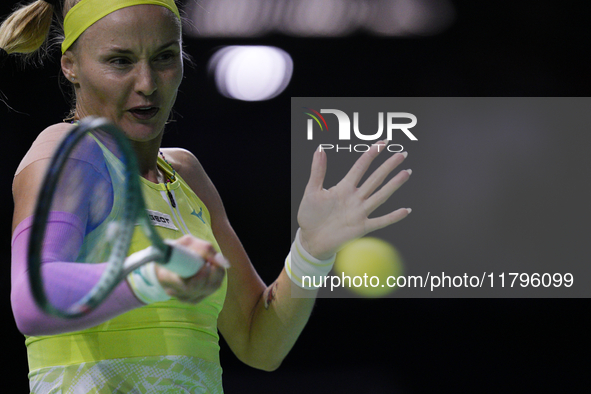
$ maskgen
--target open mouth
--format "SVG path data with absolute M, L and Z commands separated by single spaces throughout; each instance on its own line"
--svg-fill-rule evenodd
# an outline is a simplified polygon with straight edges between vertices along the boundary
M 133 116 L 139 119 L 144 120 L 148 120 L 152 118 L 159 112 L 159 108 L 157 107 L 139 107 L 129 110 L 129 111 Z

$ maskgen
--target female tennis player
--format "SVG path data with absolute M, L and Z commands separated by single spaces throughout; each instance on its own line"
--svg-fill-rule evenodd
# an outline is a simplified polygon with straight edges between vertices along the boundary
M 75 104 L 68 122 L 52 125 L 40 134 L 18 168 L 13 182 L 14 209 L 12 247 L 12 305 L 18 328 L 26 335 L 31 393 L 102 393 L 161 392 L 222 393 L 218 329 L 238 358 L 250 366 L 265 370 L 275 370 L 295 343 L 309 317 L 315 299 L 291 297 L 291 284 L 296 283 L 298 291 L 314 294 L 317 290 L 302 285 L 302 275 L 328 275 L 336 252 L 346 242 L 404 219 L 411 211 L 403 207 L 379 218 L 367 218 L 370 213 L 383 203 L 410 177 L 410 170 L 401 171 L 380 187 L 387 177 L 404 159 L 406 154 L 392 154 L 360 187 L 358 183 L 379 151 L 377 145 L 362 155 L 340 184 L 328 190 L 322 188 L 327 162 L 325 152 L 314 152 L 310 177 L 298 214 L 299 229 L 280 275 L 269 287 L 258 276 L 226 216 L 220 196 L 196 157 L 184 149 L 161 147 L 162 138 L 183 74 L 181 18 L 173 0 L 39 0 L 18 9 L 0 27 L 0 55 L 35 53 L 46 40 L 54 13 L 63 27 L 61 69 L 75 91 Z M 172 219 L 173 225 L 157 227 L 163 237 L 176 240 L 203 258 L 207 264 L 191 278 L 182 278 L 161 266 L 151 264 L 151 277 L 123 280 L 100 306 L 80 319 L 63 319 L 43 314 L 33 300 L 26 273 L 28 239 L 38 190 L 58 142 L 73 127 L 71 123 L 89 116 L 105 117 L 125 132 L 132 145 L 139 163 L 141 186 L 148 210 Z M 56 294 L 83 294 L 96 275 L 93 264 L 71 264 L 93 236 L 106 229 L 117 199 L 106 190 L 107 210 L 88 204 L 74 213 L 50 215 L 47 225 L 49 240 L 43 266 L 47 291 Z M 102 181 L 106 175 L 99 170 L 110 160 L 106 155 L 80 155 L 76 164 L 87 174 L 86 182 Z M 131 246 L 129 253 L 151 246 L 138 241 Z M 199 220 L 187 220 L 197 213 Z

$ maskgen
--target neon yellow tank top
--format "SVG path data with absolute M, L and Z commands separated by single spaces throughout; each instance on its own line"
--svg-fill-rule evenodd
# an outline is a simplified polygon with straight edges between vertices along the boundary
M 92 374 L 92 370 L 108 364 L 109 370 L 125 370 L 124 364 L 131 370 L 154 367 L 158 370 L 164 364 L 171 368 L 178 364 L 185 365 L 180 374 L 182 380 L 188 377 L 182 374 L 190 373 L 198 378 L 197 386 L 202 387 L 204 393 L 222 393 L 217 324 L 217 318 L 223 306 L 227 287 L 227 276 L 219 290 L 196 305 L 182 303 L 174 299 L 144 306 L 128 312 L 97 326 L 77 332 L 49 336 L 27 337 L 26 342 L 28 353 L 31 387 L 36 383 L 38 388 L 46 384 L 47 371 L 61 371 L 66 374 L 59 379 L 75 379 L 83 369 Z M 140 177 L 144 199 L 152 223 L 163 238 L 176 239 L 187 233 L 208 241 L 219 251 L 219 247 L 212 232 L 210 215 L 208 209 L 177 173 L 175 181 L 167 185 L 175 205 L 171 203 L 165 184 L 155 184 Z M 134 234 L 129 254 L 149 246 L 147 239 L 138 226 Z M 109 171 L 119 166 L 120 162 L 103 149 Z M 171 179 L 172 173 L 170 167 L 159 157 L 158 165 Z M 116 212 L 116 208 L 104 222 L 92 232 L 101 232 Z M 114 379 L 122 379 L 121 374 L 108 373 Z M 129 378 L 135 380 L 143 379 L 141 374 Z M 91 232 L 86 238 L 93 239 Z M 147 375 L 154 376 L 154 370 Z M 103 393 L 97 390 L 92 392 Z

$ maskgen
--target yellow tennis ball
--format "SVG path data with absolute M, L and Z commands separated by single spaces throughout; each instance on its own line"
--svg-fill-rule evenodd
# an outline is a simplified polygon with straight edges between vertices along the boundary
M 364 237 L 347 243 L 337 254 L 333 271 L 341 277 L 341 286 L 346 287 L 353 292 L 364 297 L 381 297 L 395 290 L 396 286 L 388 286 L 396 283 L 388 277 L 392 276 L 397 277 L 403 273 L 403 264 L 399 252 L 389 243 L 381 239 L 370 237 Z

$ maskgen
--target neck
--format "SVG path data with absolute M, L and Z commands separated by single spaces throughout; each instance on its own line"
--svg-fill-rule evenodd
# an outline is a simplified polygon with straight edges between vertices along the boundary
M 132 146 L 137 156 L 138 164 L 140 175 L 149 181 L 155 183 L 159 183 L 163 180 L 157 165 L 157 161 L 162 135 L 162 133 L 157 139 L 145 142 L 131 141 Z

